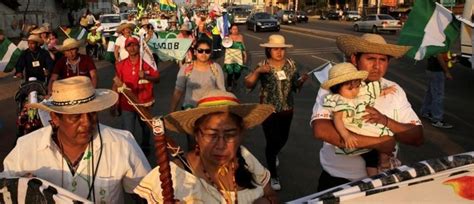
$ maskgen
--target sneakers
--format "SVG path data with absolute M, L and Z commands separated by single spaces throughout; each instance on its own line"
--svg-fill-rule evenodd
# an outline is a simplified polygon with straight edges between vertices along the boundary
M 271 178 L 270 183 L 272 189 L 276 191 L 282 190 L 281 189 L 281 187 L 280 182 L 278 177 L 276 178 Z
M 453 125 L 450 124 L 446 122 L 442 121 L 436 121 L 438 122 L 434 122 L 430 123 L 432 124 L 432 126 L 439 128 L 448 129 L 453 128 Z

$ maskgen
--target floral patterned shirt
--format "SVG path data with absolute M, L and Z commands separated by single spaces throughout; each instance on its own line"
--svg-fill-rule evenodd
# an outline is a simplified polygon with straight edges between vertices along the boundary
M 299 76 L 294 60 L 290 59 L 286 59 L 286 61 L 281 70 L 271 69 L 270 73 L 262 74 L 258 77 L 261 84 L 260 95 L 260 103 L 265 104 L 270 104 L 274 106 L 276 112 L 286 111 L 293 109 L 294 103 L 294 99 L 293 92 L 297 92 L 297 83 Z M 268 64 L 267 60 L 262 60 L 264 61 L 259 62 L 257 67 Z M 254 68 L 252 71 L 256 70 Z

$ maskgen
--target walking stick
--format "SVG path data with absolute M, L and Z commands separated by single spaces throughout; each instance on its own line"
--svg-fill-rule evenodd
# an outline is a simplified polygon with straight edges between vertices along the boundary
M 118 92 L 122 93 L 129 102 L 134 108 L 140 116 L 143 121 L 153 130 L 155 147 L 156 150 L 155 155 L 157 159 L 157 163 L 159 167 L 160 177 L 162 192 L 164 203 L 175 203 L 176 201 L 174 198 L 174 192 L 171 175 L 169 160 L 167 152 L 167 148 L 171 151 L 171 155 L 179 157 L 178 159 L 182 159 L 182 152 L 172 139 L 164 135 L 165 130 L 163 121 L 161 117 L 153 117 L 148 110 L 145 109 L 145 107 L 137 105 L 139 102 L 136 96 L 132 93 L 130 89 L 122 86 L 118 90 Z

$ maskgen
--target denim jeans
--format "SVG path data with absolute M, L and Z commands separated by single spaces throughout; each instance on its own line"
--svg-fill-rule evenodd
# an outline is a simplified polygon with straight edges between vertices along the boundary
M 147 126 L 145 122 L 140 119 L 139 115 L 135 112 L 126 111 L 122 111 L 121 119 L 122 121 L 122 129 L 130 131 L 134 136 L 135 134 L 135 121 L 138 119 L 139 124 L 141 128 L 142 136 L 141 147 L 149 147 L 151 130 L 150 132 L 150 130 Z M 135 139 L 137 139 L 136 136 Z M 138 139 L 137 142 L 138 144 Z
M 432 120 L 433 122 L 442 121 L 444 113 L 443 109 L 443 105 L 445 84 L 445 76 L 443 71 L 436 72 L 430 71 L 426 71 L 428 78 L 428 85 L 426 93 L 422 107 L 420 111 L 421 115 L 427 114 L 431 114 Z

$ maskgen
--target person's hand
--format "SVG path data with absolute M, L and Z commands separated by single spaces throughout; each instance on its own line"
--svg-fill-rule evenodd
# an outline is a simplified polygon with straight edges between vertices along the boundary
M 15 74 L 15 78 L 22 79 L 23 79 L 23 73 L 19 72 Z
M 123 83 L 116 75 L 113 79 L 113 80 L 117 87 L 122 87 Z
M 347 148 L 351 149 L 356 148 L 356 146 L 358 143 L 357 138 L 351 135 L 345 137 L 344 137 L 343 141 L 344 139 L 345 148 Z
M 373 107 L 369 106 L 366 106 L 366 110 L 367 114 L 361 117 L 365 120 L 363 121 L 370 123 L 381 124 L 386 126 L 388 122 L 388 117 L 379 112 L 378 110 Z
M 263 65 L 258 67 L 256 71 L 259 73 L 263 74 L 264 73 L 269 73 L 271 71 L 271 67 L 267 64 L 265 64 Z
M 453 80 L 453 77 L 449 71 L 445 73 L 446 79 L 451 80 Z

